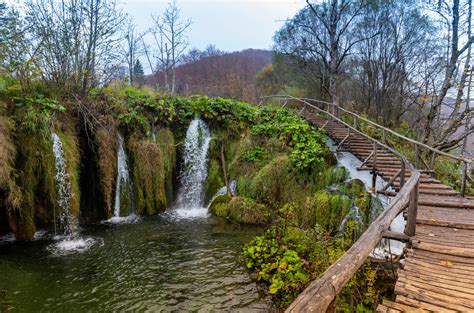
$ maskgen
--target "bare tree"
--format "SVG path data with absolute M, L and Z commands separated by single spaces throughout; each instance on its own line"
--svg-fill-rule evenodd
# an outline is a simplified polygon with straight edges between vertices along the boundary
M 37 59 L 38 67 L 43 69 L 43 79 L 64 92 L 72 91 L 85 93 L 92 87 L 104 82 L 104 78 L 108 77 L 107 71 L 116 67 L 118 60 L 116 54 L 119 42 L 119 31 L 125 17 L 119 9 L 115 0 L 25 0 L 26 12 L 29 25 L 39 57 Z
M 154 24 L 152 31 L 158 50 L 157 59 L 160 65 L 160 69 L 164 72 L 165 84 L 171 95 L 175 95 L 176 79 L 176 68 L 184 52 L 188 46 L 188 41 L 186 35 L 186 33 L 192 22 L 189 20 L 184 21 L 180 20 L 180 11 L 175 0 L 168 4 L 168 7 L 162 16 L 153 16 Z M 171 71 L 171 86 L 169 86 L 168 77 L 168 72 Z
M 465 43 L 461 45 L 461 41 L 465 32 L 460 31 L 461 22 L 460 5 L 460 0 L 452 0 L 450 4 L 445 1 L 440 0 L 437 9 L 439 12 L 445 5 L 449 10 L 451 22 L 450 33 L 450 42 L 449 59 L 445 69 L 445 73 L 442 84 L 430 108 L 425 121 L 425 131 L 423 139 L 424 142 L 433 141 L 436 147 L 447 150 L 451 149 L 462 141 L 462 137 L 454 139 L 451 137 L 461 125 L 469 113 L 470 109 L 465 112 L 460 113 L 461 101 L 463 92 L 462 90 L 466 82 L 467 75 L 462 75 L 458 83 L 463 87 L 459 89 L 453 109 L 447 122 L 441 125 L 435 121 L 439 117 L 448 92 L 455 82 L 455 76 L 462 56 L 471 46 L 474 41 L 474 38 L 469 30 Z M 469 13 L 469 22 L 470 24 L 471 13 Z M 467 61 L 469 63 L 470 52 Z M 468 9 L 471 10 L 470 4 Z
M 312 3 L 307 0 L 307 7 L 291 20 L 287 22 L 285 26 L 275 37 L 276 44 L 274 49 L 285 54 L 296 56 L 305 68 L 313 67 L 312 73 L 319 72 L 318 77 L 322 85 L 322 89 L 326 89 L 330 97 L 334 103 L 340 103 L 337 91 L 337 84 L 344 63 L 353 52 L 353 48 L 362 41 L 375 35 L 370 33 L 363 38 L 352 36 L 358 18 L 363 11 L 364 5 L 362 1 L 342 0 L 328 0 Z
M 144 48 L 142 44 L 143 40 L 144 33 L 140 33 L 136 30 L 136 26 L 130 18 L 127 22 L 127 24 L 124 35 L 124 43 L 121 47 L 120 51 L 123 58 L 127 65 L 130 85 L 133 85 L 134 81 L 134 67 L 138 59 L 144 52 Z

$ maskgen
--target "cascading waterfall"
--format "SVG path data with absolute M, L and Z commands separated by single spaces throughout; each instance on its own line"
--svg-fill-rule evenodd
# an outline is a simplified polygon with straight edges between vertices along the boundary
M 135 215 L 133 204 L 133 190 L 129 172 L 127 155 L 124 149 L 124 140 L 122 134 L 117 134 L 117 172 L 115 193 L 114 212 L 114 216 L 103 223 L 111 223 L 115 224 L 126 223 L 134 223 L 140 220 L 136 214 Z
M 130 177 L 127 162 L 127 157 L 123 147 L 124 138 L 119 134 L 117 140 L 118 144 L 117 157 L 117 169 L 116 188 L 114 208 L 114 217 L 120 217 L 121 205 L 121 199 L 122 193 L 126 193 L 128 197 L 130 197 L 131 189 L 130 181 Z
M 55 168 L 56 172 L 55 177 L 57 193 L 58 205 L 61 210 L 59 217 L 60 227 L 60 236 L 55 236 L 55 240 L 59 240 L 51 245 L 47 248 L 53 255 L 60 256 L 72 253 L 83 252 L 87 250 L 96 243 L 96 239 L 92 238 L 83 238 L 79 236 L 78 223 L 77 218 L 71 213 L 71 199 L 73 195 L 71 191 L 71 186 L 70 177 L 67 170 L 65 157 L 62 143 L 58 135 L 54 132 L 51 133 L 51 138 L 53 145 L 53 152 L 55 159 Z
M 184 146 L 184 150 L 183 165 L 180 177 L 180 186 L 176 208 L 182 212 L 188 211 L 189 215 L 194 215 L 193 210 L 200 209 L 205 212 L 204 203 L 204 185 L 207 175 L 208 151 L 211 138 L 208 126 L 199 118 L 195 118 L 191 123 L 187 131 Z
M 63 148 L 59 136 L 54 132 L 51 133 L 51 138 L 53 145 L 53 152 L 55 159 L 55 171 L 56 169 L 55 177 L 57 193 L 57 199 L 58 205 L 61 210 L 59 217 L 60 225 L 61 234 L 69 237 L 73 237 L 77 235 L 77 219 L 72 215 L 71 208 L 71 201 L 72 195 L 69 175 L 67 171 Z

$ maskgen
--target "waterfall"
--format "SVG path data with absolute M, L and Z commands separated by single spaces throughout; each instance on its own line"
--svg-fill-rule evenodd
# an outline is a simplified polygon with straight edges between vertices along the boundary
M 181 210 L 204 209 L 204 186 L 207 175 L 207 170 L 208 152 L 210 141 L 210 132 L 208 126 L 200 118 L 195 118 L 191 123 L 187 131 L 184 146 L 183 164 L 180 176 L 180 185 L 177 203 L 176 207 Z
M 55 178 L 56 184 L 58 205 L 61 210 L 59 217 L 61 235 L 52 238 L 57 241 L 47 247 L 47 250 L 54 256 L 61 256 L 73 253 L 80 253 L 85 251 L 92 247 L 97 241 L 95 238 L 88 237 L 84 238 L 79 236 L 78 223 L 77 218 L 71 213 L 71 199 L 73 195 L 71 191 L 71 186 L 70 177 L 67 170 L 63 147 L 60 138 L 56 133 L 52 132 L 51 136 L 53 152 L 55 160 Z
M 121 200 L 123 194 L 127 199 L 131 199 L 131 190 L 130 177 L 127 162 L 127 157 L 123 147 L 124 138 L 119 134 L 117 140 L 118 144 L 117 155 L 117 170 L 116 187 L 114 209 L 114 217 L 120 217 L 121 205 Z
M 77 236 L 77 219 L 72 215 L 71 208 L 71 199 L 72 197 L 70 179 L 67 169 L 62 144 L 58 135 L 54 132 L 51 133 L 51 138 L 53 145 L 53 152 L 55 159 L 55 171 L 56 169 L 55 177 L 57 193 L 57 199 L 58 205 L 61 210 L 59 217 L 60 227 L 61 234 L 71 237 Z
M 227 193 L 227 186 L 223 186 L 216 192 L 209 202 L 207 206 L 208 211 L 210 207 L 215 199 L 220 196 L 228 194 Z M 236 181 L 234 180 L 230 182 L 229 186 L 232 193 L 234 196 L 236 193 Z

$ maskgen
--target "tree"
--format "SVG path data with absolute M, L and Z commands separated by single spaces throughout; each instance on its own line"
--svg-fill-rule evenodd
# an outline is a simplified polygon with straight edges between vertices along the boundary
M 144 71 L 141 63 L 139 59 L 137 59 L 133 67 L 133 70 L 132 75 L 133 79 L 132 81 L 140 86 L 144 84 Z
M 0 75 L 4 74 L 18 80 L 23 90 L 28 90 L 31 80 L 37 77 L 39 70 L 32 61 L 35 56 L 35 51 L 30 49 L 31 45 L 30 39 L 27 33 L 27 27 L 25 27 L 25 22 L 16 9 L 7 6 L 5 3 L 0 3 Z
M 422 9 L 418 4 L 402 0 L 400 1 L 374 1 L 366 7 L 356 28 L 355 37 L 364 38 L 367 33 L 375 31 L 377 35 L 361 42 L 356 46 L 354 60 L 356 65 L 355 70 L 359 94 L 357 98 L 363 110 L 372 115 L 381 116 L 386 125 L 396 125 L 406 112 L 416 110 L 419 97 L 426 92 L 426 84 L 436 77 L 441 63 L 434 56 L 441 48 L 434 33 L 435 28 L 431 20 L 423 13 Z M 430 75 L 419 75 L 424 72 L 424 68 L 430 68 Z M 419 79 L 424 76 L 424 80 Z
M 139 62 L 138 58 L 144 53 L 144 48 L 142 45 L 143 40 L 142 39 L 144 35 L 143 33 L 138 33 L 135 25 L 132 20 L 128 20 L 127 25 L 124 36 L 124 44 L 121 48 L 121 54 L 125 61 L 127 65 L 128 69 L 129 81 L 130 85 L 133 85 L 134 81 L 135 66 L 137 66 L 137 61 L 141 69 L 143 77 L 143 70 L 142 66 Z M 138 83 L 142 84 L 143 82 Z
M 62 92 L 79 92 L 84 94 L 91 88 L 105 82 L 111 70 L 115 70 L 119 61 L 116 55 L 120 38 L 118 35 L 125 17 L 119 9 L 115 0 L 25 0 L 28 26 L 33 38 L 34 49 L 39 56 L 36 60 L 38 67 L 43 69 L 43 79 Z
M 182 21 L 180 19 L 180 11 L 175 0 L 168 4 L 168 7 L 162 16 L 152 16 L 154 23 L 154 27 L 152 30 L 158 50 L 157 59 L 159 63 L 159 69 L 165 73 L 165 86 L 171 95 L 175 95 L 176 79 L 176 67 L 188 45 L 186 33 L 192 22 L 190 20 Z M 171 86 L 169 86 L 168 77 L 168 72 L 171 71 Z
M 361 14 L 363 7 L 362 1 L 340 0 L 330 0 L 313 3 L 307 0 L 307 7 L 303 9 L 280 30 L 275 37 L 275 47 L 278 52 L 295 56 L 302 61 L 308 60 L 318 68 L 319 78 L 334 103 L 339 103 L 339 98 L 337 92 L 337 81 L 341 73 L 341 69 L 356 44 L 366 39 L 352 36 L 357 17 Z
M 466 120 L 471 113 L 471 109 L 468 106 L 464 112 L 460 112 L 461 105 L 464 86 L 466 83 L 467 75 L 461 75 L 460 79 L 457 83 L 462 87 L 458 89 L 458 93 L 455 101 L 453 110 L 446 121 L 441 127 L 436 121 L 440 114 L 448 92 L 453 86 L 460 61 L 463 54 L 468 51 L 466 64 L 469 64 L 470 54 L 470 48 L 474 41 L 474 38 L 471 33 L 471 25 L 472 11 L 471 0 L 467 0 L 468 8 L 468 25 L 467 39 L 464 32 L 459 29 L 461 25 L 460 0 L 452 0 L 451 3 L 444 1 L 439 1 L 435 10 L 441 15 L 447 16 L 451 19 L 450 34 L 448 42 L 450 45 L 448 52 L 449 57 L 445 68 L 445 72 L 442 84 L 437 93 L 426 117 L 425 126 L 425 132 L 423 138 L 424 142 L 433 141 L 436 147 L 446 150 L 451 149 L 457 145 L 463 140 L 463 136 L 453 139 L 453 135 L 457 130 Z M 467 137 L 474 129 L 467 130 Z M 460 43 L 464 40 L 464 44 Z

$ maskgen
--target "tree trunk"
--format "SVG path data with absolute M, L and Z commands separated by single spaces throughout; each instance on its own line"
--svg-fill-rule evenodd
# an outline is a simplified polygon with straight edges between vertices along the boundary
M 225 185 L 227 190 L 227 195 L 234 196 L 231 189 L 228 181 L 226 164 L 225 159 L 225 146 L 224 142 L 222 142 L 220 151 L 221 163 L 223 169 L 223 173 Z

